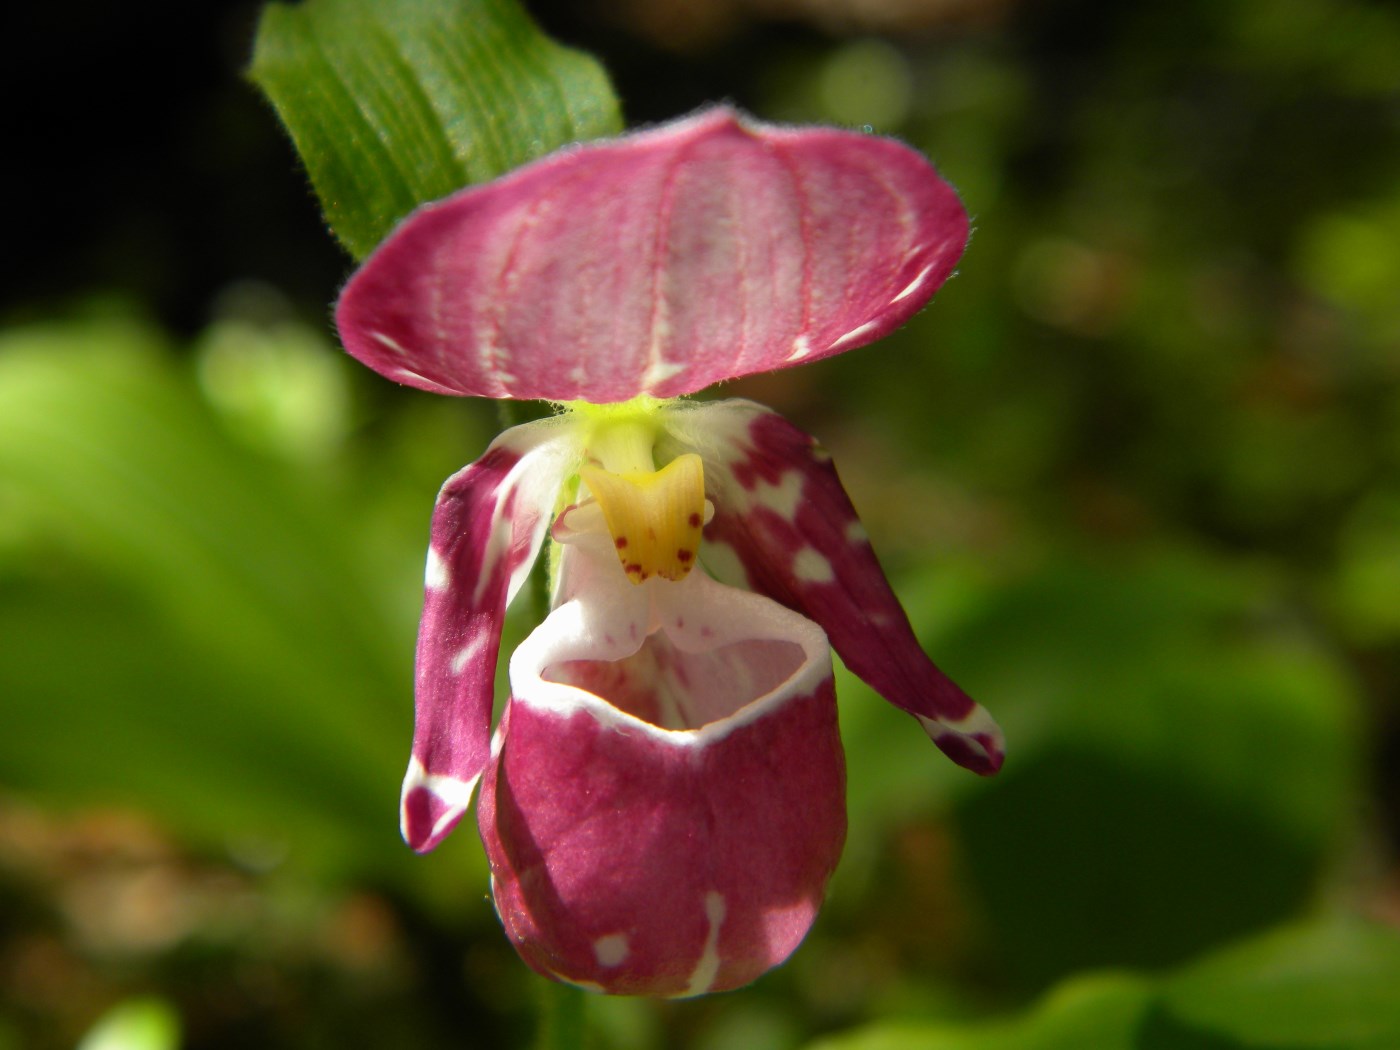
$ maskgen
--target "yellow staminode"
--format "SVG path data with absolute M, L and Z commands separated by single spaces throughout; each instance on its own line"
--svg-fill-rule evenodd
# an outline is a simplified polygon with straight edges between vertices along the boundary
M 653 576 L 676 582 L 686 577 L 698 555 L 704 516 L 704 488 L 702 460 L 692 452 L 679 457 L 657 472 L 635 470 L 617 474 L 593 465 L 584 465 L 579 472 L 601 509 L 628 579 L 638 585 Z

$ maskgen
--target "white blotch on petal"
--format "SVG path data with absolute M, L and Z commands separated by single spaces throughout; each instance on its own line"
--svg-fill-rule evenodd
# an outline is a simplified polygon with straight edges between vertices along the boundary
M 855 519 L 848 524 L 845 531 L 845 538 L 848 543 L 854 545 L 863 545 L 869 543 L 869 533 L 860 520 Z
M 393 353 L 402 356 L 407 357 L 408 353 L 406 349 L 396 341 L 386 334 L 381 332 L 370 332 L 371 338 Z
M 484 604 L 487 590 L 491 585 L 497 562 L 509 552 L 514 535 L 515 523 L 498 507 L 495 511 L 488 536 L 486 551 L 473 595 L 473 604 L 479 607 Z M 528 560 L 516 568 L 510 579 L 507 592 L 508 598 L 517 592 L 530 568 Z
M 672 362 L 661 359 L 657 359 L 649 366 L 642 379 L 642 389 L 650 390 L 685 370 L 686 364 Z
M 446 805 L 463 809 L 468 806 L 479 779 L 479 775 L 466 780 L 443 774 L 429 774 L 416 756 L 412 756 L 403 783 L 404 794 L 415 788 L 423 788 L 430 792 Z
M 480 652 L 485 642 L 485 637 L 483 636 L 475 639 L 459 650 L 453 657 L 450 667 L 452 675 L 460 675 L 465 668 Z
M 979 705 L 974 705 L 967 715 L 958 720 L 941 720 L 915 714 L 916 718 L 934 743 L 951 735 L 956 736 L 968 746 L 976 748 L 984 758 L 990 760 L 1000 755 L 1004 748 L 1004 737 L 998 725 L 988 712 Z
M 789 522 L 795 521 L 798 508 L 802 498 L 804 478 L 800 471 L 792 470 L 783 473 L 776 484 L 769 485 L 761 482 L 750 495 L 752 500 L 767 507 Z
M 931 262 L 906 287 L 891 300 L 891 305 L 898 302 L 914 293 L 925 280 L 934 267 Z
M 438 799 L 446 809 L 435 823 L 429 838 L 437 836 L 468 808 L 481 774 L 466 780 L 443 774 L 429 774 L 416 754 L 411 758 L 402 784 L 400 822 L 401 830 L 406 840 L 408 825 L 406 803 L 411 793 L 417 789 L 426 790 Z
M 878 321 L 870 321 L 846 333 L 837 339 L 830 345 L 829 350 L 835 350 L 840 349 L 846 344 L 853 342 L 862 338 L 877 327 Z
M 450 583 L 450 573 L 446 563 L 434 548 L 429 547 L 425 570 L 425 588 L 429 590 L 442 590 L 447 588 Z
M 805 583 L 816 584 L 833 582 L 834 572 L 830 561 L 813 547 L 804 547 L 795 554 L 792 569 L 797 579 Z
M 534 567 L 534 559 L 526 558 L 521 560 L 512 573 L 508 585 L 508 599 L 513 600 L 514 596 L 518 594 L 524 585 Z
M 692 974 L 687 988 L 681 997 L 691 997 L 705 994 L 713 985 L 718 973 L 720 964 L 719 943 L 720 930 L 727 912 L 726 900 L 719 892 L 711 891 L 705 895 L 704 907 L 709 926 L 705 944 L 700 958 Z
M 960 720 L 936 719 L 920 715 L 915 716 L 931 738 L 943 736 L 950 732 L 960 735 L 986 734 L 995 738 L 1000 736 L 1000 729 L 990 714 L 979 705 L 974 705 L 967 715 Z
M 593 944 L 594 954 L 599 965 L 606 968 L 615 967 L 624 962 L 628 955 L 630 950 L 627 934 L 618 933 L 604 936 L 597 939 Z
M 492 332 L 485 338 L 478 341 L 475 347 L 481 373 L 485 376 L 489 376 L 492 387 L 488 396 L 497 397 L 509 397 L 511 387 L 516 381 L 517 377 L 506 369 L 511 354 L 501 345 L 496 337 L 496 333 Z
M 809 340 L 806 334 L 799 334 L 794 341 L 792 350 L 786 359 L 788 361 L 797 361 L 806 357 L 813 351 Z

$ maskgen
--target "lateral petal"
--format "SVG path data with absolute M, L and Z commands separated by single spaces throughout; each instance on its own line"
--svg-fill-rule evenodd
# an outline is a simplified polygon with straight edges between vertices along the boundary
M 818 622 L 847 666 L 890 702 L 913 715 L 940 749 L 958 764 L 982 775 L 995 773 L 1002 764 L 1005 743 L 995 721 L 926 656 L 884 574 L 828 454 L 813 439 L 770 410 L 739 399 L 673 407 L 665 418 L 673 446 L 663 452 L 694 451 L 701 455 L 715 514 L 706 529 L 701 561 L 721 578 L 745 584 Z
M 431 850 L 450 832 L 470 804 L 472 792 L 488 758 L 495 671 L 505 610 L 529 573 L 550 522 L 561 482 L 580 454 L 570 427 L 555 418 L 514 427 L 498 437 L 481 458 L 446 481 L 435 502 L 425 580 L 425 603 L 418 636 L 415 675 L 415 724 L 412 755 L 402 788 L 401 831 L 406 842 L 419 853 Z
M 493 397 L 618 402 L 643 394 L 671 398 L 726 379 L 819 359 L 875 340 L 901 324 L 924 305 L 951 272 L 967 241 L 968 219 L 954 191 L 920 153 L 894 140 L 837 129 L 777 127 L 717 107 L 648 131 L 557 152 L 491 183 L 468 189 L 414 212 L 367 260 L 341 293 L 335 318 L 349 353 L 390 379 L 434 392 Z
M 497 907 L 509 936 L 526 962 L 548 976 L 617 995 L 690 996 L 742 986 L 782 961 L 797 947 L 814 919 L 845 837 L 844 770 L 828 651 L 819 627 L 771 601 L 692 573 L 682 584 L 656 579 L 632 591 L 667 588 L 676 601 L 663 601 L 654 618 L 662 626 L 630 657 L 651 662 L 631 667 L 615 658 L 626 646 L 592 645 L 578 599 L 561 606 L 511 658 L 512 699 L 496 737 L 499 755 L 487 772 L 477 810 Z M 657 704 L 645 701 L 630 711 L 637 689 L 656 691 L 658 667 L 674 692 L 691 694 L 724 705 L 689 709 L 695 728 L 667 729 L 653 719 Z

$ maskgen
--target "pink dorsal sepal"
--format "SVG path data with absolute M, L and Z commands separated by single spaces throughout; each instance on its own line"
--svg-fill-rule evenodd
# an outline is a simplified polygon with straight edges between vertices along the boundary
M 342 292 L 335 317 L 348 352 L 390 379 L 436 392 L 493 397 L 619 402 L 643 394 L 666 397 L 697 391 L 725 379 L 812 361 L 871 342 L 901 324 L 923 305 L 950 274 L 967 241 L 968 219 L 955 193 L 921 154 L 894 140 L 830 128 L 789 128 L 760 124 L 721 106 L 652 130 L 561 151 L 486 185 L 468 189 L 413 213 L 370 257 Z
M 886 699 L 914 716 L 939 748 L 960 765 L 980 774 L 996 773 L 1003 761 L 1003 737 L 994 720 L 927 657 L 887 580 L 832 463 L 816 441 L 773 412 L 749 401 L 733 400 L 679 408 L 667 417 L 675 447 L 700 450 L 715 516 L 706 528 L 702 558 L 714 567 L 724 563 L 724 551 L 731 551 L 746 579 L 739 581 L 818 622 L 847 666 Z
M 412 756 L 402 789 L 401 830 L 408 845 L 422 853 L 433 848 L 453 828 L 469 805 L 473 789 L 488 760 L 495 673 L 505 608 L 520 586 L 539 550 L 562 478 L 576 452 L 574 442 L 552 419 L 507 430 L 479 460 L 451 477 L 440 490 L 433 516 L 415 670 L 415 724 Z

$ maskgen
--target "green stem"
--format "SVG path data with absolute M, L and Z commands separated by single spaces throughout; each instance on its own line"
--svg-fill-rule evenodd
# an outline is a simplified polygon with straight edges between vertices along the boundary
M 539 1025 L 535 1050 L 584 1050 L 586 1029 L 584 1010 L 586 993 L 573 986 L 545 979 L 539 979 Z

